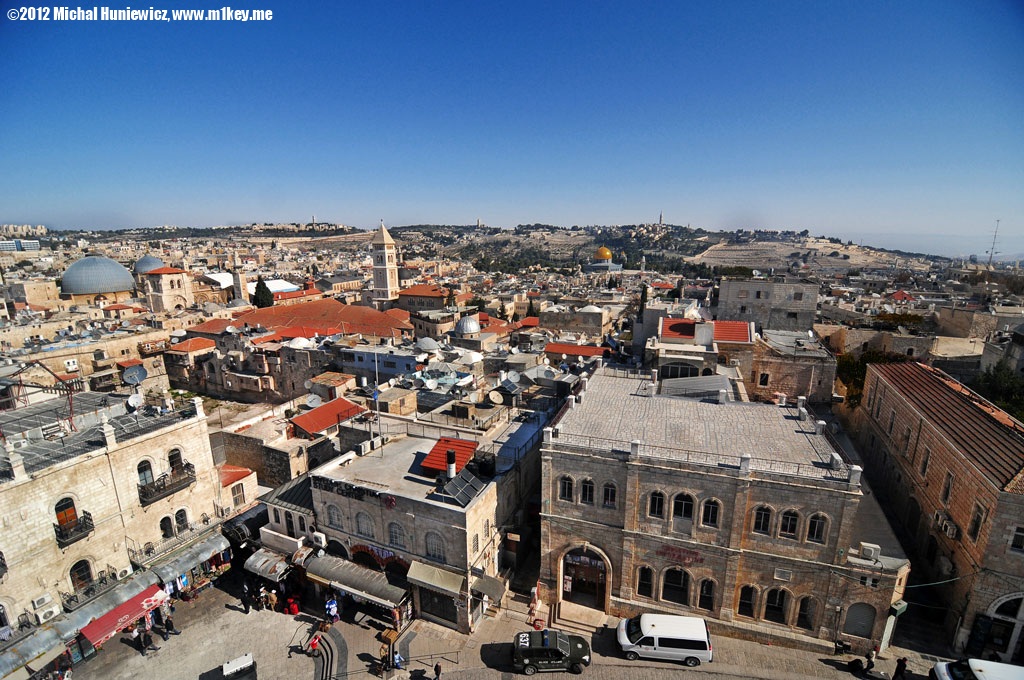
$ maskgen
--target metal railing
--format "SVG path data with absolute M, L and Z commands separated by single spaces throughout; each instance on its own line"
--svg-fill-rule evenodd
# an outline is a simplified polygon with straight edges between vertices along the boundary
M 142 505 L 146 506 L 188 487 L 196 482 L 196 474 L 194 465 L 184 460 L 180 467 L 175 467 L 163 474 L 151 483 L 138 485 L 140 501 Z
M 73 592 L 68 593 L 63 591 L 59 591 L 63 606 L 67 611 L 72 611 L 93 600 L 116 587 L 119 581 L 116 577 L 117 570 L 108 564 L 105 570 L 100 571 L 95 580 L 76 588 Z
M 65 548 L 76 542 L 85 538 L 94 531 L 94 523 L 91 513 L 87 511 L 83 511 L 77 519 L 67 523 L 61 524 L 53 523 L 57 542 L 60 548 Z
M 190 542 L 198 536 L 207 532 L 222 522 L 204 513 L 200 522 L 189 523 L 186 527 L 177 529 L 177 534 L 155 541 L 141 543 L 129 537 L 127 543 L 130 560 L 133 564 L 139 567 L 147 566 L 157 559 L 181 546 Z

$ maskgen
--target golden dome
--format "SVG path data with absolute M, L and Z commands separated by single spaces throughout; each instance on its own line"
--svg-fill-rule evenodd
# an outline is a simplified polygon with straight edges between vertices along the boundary
M 596 260 L 612 260 L 612 253 L 607 247 L 601 246 L 596 252 L 595 256 L 594 256 Z

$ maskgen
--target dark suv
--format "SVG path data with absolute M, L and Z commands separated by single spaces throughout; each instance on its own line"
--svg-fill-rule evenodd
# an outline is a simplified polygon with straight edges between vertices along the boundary
M 547 629 L 540 631 L 530 631 L 517 634 L 513 642 L 513 657 L 512 661 L 514 669 L 531 676 L 539 671 L 569 671 L 577 674 L 582 673 L 584 667 L 591 664 L 591 652 L 590 645 L 584 638 L 553 629 Z

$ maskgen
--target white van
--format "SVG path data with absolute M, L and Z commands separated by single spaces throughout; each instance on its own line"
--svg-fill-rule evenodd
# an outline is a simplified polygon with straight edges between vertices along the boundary
M 620 621 L 617 627 L 617 639 L 627 659 L 634 660 L 640 657 L 671 660 L 682 660 L 687 666 L 696 667 L 702 662 L 712 662 L 712 644 L 705 620 L 698 617 L 652 614 L 642 614 L 638 616 Z
M 950 662 L 938 662 L 933 668 L 929 676 L 941 680 L 1024 680 L 1024 667 L 1003 663 L 973 659 Z

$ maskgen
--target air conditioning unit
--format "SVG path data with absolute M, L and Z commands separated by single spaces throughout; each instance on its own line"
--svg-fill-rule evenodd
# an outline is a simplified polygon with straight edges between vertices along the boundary
M 740 360 L 736 358 L 734 358 L 729 360 L 729 366 L 732 367 L 739 367 L 740 365 Z
M 56 603 L 52 603 L 47 607 L 39 610 L 35 612 L 35 617 L 38 624 L 46 623 L 55 617 L 62 611 L 61 606 Z
M 946 519 L 945 513 L 941 510 L 936 510 L 933 515 L 933 520 L 936 527 L 941 527 L 943 523 Z
M 942 524 L 941 528 L 943 532 L 948 537 L 952 539 L 956 539 L 958 535 L 959 531 L 958 527 L 954 523 L 950 521 L 946 521 Z
M 217 513 L 219 517 L 224 518 L 229 517 L 232 512 L 232 508 L 225 506 L 217 507 Z
M 879 545 L 875 544 L 865 543 L 860 543 L 860 558 L 868 560 L 876 560 L 879 558 L 881 549 Z
M 44 593 L 32 599 L 32 604 L 33 610 L 39 610 L 47 606 L 53 602 L 52 596 L 48 593 Z
M 312 538 L 314 545 L 319 546 L 317 547 L 325 548 L 327 544 L 327 539 L 326 535 L 321 532 L 312 532 Z
M 120 569 L 117 573 L 118 580 L 122 580 L 133 574 L 133 570 L 131 566 Z

